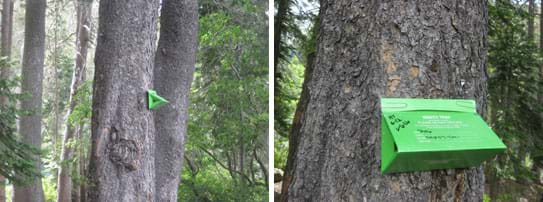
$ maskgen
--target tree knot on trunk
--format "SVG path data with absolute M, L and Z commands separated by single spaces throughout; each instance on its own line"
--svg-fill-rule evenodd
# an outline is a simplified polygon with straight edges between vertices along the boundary
M 140 167 L 140 151 L 135 142 L 136 141 L 123 139 L 118 139 L 109 143 L 107 148 L 108 148 L 109 157 L 112 162 L 118 166 L 122 166 L 130 171 L 134 171 Z

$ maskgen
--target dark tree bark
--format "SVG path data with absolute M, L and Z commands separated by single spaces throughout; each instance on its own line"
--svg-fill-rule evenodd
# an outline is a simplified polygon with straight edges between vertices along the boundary
M 36 0 L 27 0 L 25 14 L 25 27 L 22 69 L 22 86 L 21 91 L 30 95 L 29 97 L 21 100 L 21 109 L 32 111 L 31 115 L 21 115 L 19 128 L 23 142 L 27 144 L 32 145 L 37 148 L 41 148 L 42 139 L 41 135 L 42 103 L 42 85 L 44 65 L 45 35 L 45 21 L 46 1 Z M 15 186 L 14 191 L 14 202 L 29 202 L 33 201 L 40 202 L 44 200 L 41 178 L 34 178 L 29 184 L 22 186 Z M 36 167 L 41 170 L 41 163 L 39 155 L 36 156 Z
M 90 29 L 91 25 L 92 0 L 80 0 L 76 2 L 76 12 L 77 22 L 76 35 L 77 35 L 75 44 L 76 48 L 75 64 L 72 79 L 70 94 L 69 101 L 68 99 L 69 107 L 67 117 L 71 114 L 78 103 L 73 97 L 78 93 L 80 87 L 85 80 L 86 64 L 89 42 Z M 61 158 L 61 164 L 58 175 L 57 192 L 57 202 L 72 201 L 72 180 L 70 174 L 71 169 L 68 162 L 73 156 L 73 148 L 68 147 L 68 143 L 74 138 L 77 128 L 75 124 L 67 123 L 63 136 Z M 69 120 L 68 117 L 64 120 Z
M 198 34 L 198 4 L 196 0 L 164 0 L 162 5 L 160 21 L 161 25 L 160 36 L 156 56 L 154 74 L 154 82 L 156 91 L 171 102 L 155 111 L 156 141 L 156 153 L 155 158 L 156 174 L 156 201 L 177 201 L 177 193 L 183 159 L 185 134 L 187 130 L 189 94 L 195 66 Z
M 154 201 L 155 187 L 155 130 L 152 112 L 148 109 L 147 98 L 147 91 L 152 88 L 156 37 L 159 0 L 134 0 L 129 2 L 125 1 L 100 1 L 99 12 L 99 25 L 97 39 L 93 93 L 93 107 L 91 133 L 92 149 L 90 159 L 88 201 Z
M 380 97 L 468 98 L 477 100 L 479 113 L 485 114 L 486 71 L 487 1 L 420 0 L 416 1 L 373 1 L 323 0 L 321 4 L 318 46 L 312 73 L 308 81 L 309 96 L 298 131 L 293 131 L 299 135 L 293 158 L 287 167 L 292 170 L 285 190 L 289 201 L 482 201 L 484 178 L 482 167 L 382 175 L 380 171 Z
M 534 40 L 534 29 L 535 5 L 534 0 L 528 0 L 528 12 L 529 14 L 527 26 L 528 27 L 527 30 L 528 37 L 530 40 Z
M 13 2 L 13 0 L 4 0 L 2 4 L 2 8 L 0 42 L 1 49 L 0 50 L 0 54 L 2 57 L 6 57 L 8 61 L 11 59 L 12 29 Z M 11 78 L 11 73 L 10 66 L 6 64 L 0 68 L 0 79 L 5 80 Z M 6 197 L 5 186 L 6 182 L 4 177 L 0 175 L 0 202 L 6 201 Z M 7 105 L 8 101 L 7 97 L 0 96 L 0 105 Z

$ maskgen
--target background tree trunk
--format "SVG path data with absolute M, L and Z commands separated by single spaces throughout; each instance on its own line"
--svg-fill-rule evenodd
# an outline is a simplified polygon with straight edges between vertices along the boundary
M 528 0 L 528 14 L 529 12 L 527 31 L 528 37 L 530 40 L 534 40 L 534 28 L 535 8 L 535 0 Z
M 68 118 L 78 104 L 74 97 L 78 92 L 80 87 L 85 81 L 86 66 L 87 53 L 88 51 L 91 22 L 92 4 L 92 0 L 80 0 L 76 2 L 77 29 L 76 27 L 76 51 L 74 72 L 73 73 L 69 101 L 68 99 L 69 107 L 66 119 L 66 128 L 64 132 L 62 144 L 61 162 L 58 176 L 57 191 L 57 202 L 72 201 L 72 180 L 70 174 L 71 168 L 68 162 L 73 156 L 73 148 L 68 147 L 68 144 L 74 137 L 77 130 L 77 123 L 69 123 L 69 118 Z
M 543 20 L 543 1 L 541 1 L 540 7 L 540 11 L 539 15 L 540 19 L 539 19 L 540 37 L 540 44 L 539 49 L 540 47 L 541 54 L 543 54 L 543 24 L 542 26 Z M 539 74 L 540 82 L 543 81 L 543 64 L 540 68 Z M 543 90 L 540 89 L 539 102 L 542 103 L 543 103 Z M 543 111 L 541 116 L 542 118 L 543 116 Z M 543 123 L 541 123 L 542 125 L 543 127 Z
M 0 32 L 1 30 L 0 39 L 0 55 L 9 59 L 11 58 L 12 36 L 12 26 L 13 4 L 13 0 L 4 0 L 2 3 L 2 8 L 1 25 Z M 7 79 L 11 77 L 10 65 L 6 64 L 6 65 L 2 66 L 0 70 L 0 79 Z M 0 104 L 4 105 L 7 104 L 7 98 L 3 97 L 0 97 Z
M 281 36 L 285 33 L 283 33 L 285 28 L 284 25 L 284 21 L 286 20 L 289 9 L 290 4 L 289 0 L 276 0 L 277 4 L 278 4 L 277 9 L 277 13 L 275 17 L 274 30 L 274 82 L 276 86 L 278 82 L 277 82 L 281 75 L 279 70 L 278 67 L 281 48 Z
M 380 97 L 470 98 L 477 101 L 478 112 L 484 115 L 486 97 L 486 59 L 487 1 L 456 1 L 450 0 L 432 1 L 428 0 L 380 2 L 356 2 L 345 0 L 323 0 L 321 4 L 319 37 L 313 72 L 308 83 L 310 92 L 309 99 L 299 130 L 299 138 L 294 159 L 287 167 L 292 167 L 292 180 L 285 186 L 289 201 L 482 201 L 484 178 L 482 167 L 382 175 L 379 168 L 380 164 Z
M 152 78 L 154 64 L 156 35 L 159 0 L 134 0 L 129 3 L 122 1 L 100 1 L 99 12 L 99 26 L 96 51 L 92 114 L 92 148 L 89 169 L 89 201 L 153 201 L 155 190 L 155 164 L 154 160 L 155 138 L 155 133 L 153 117 L 147 103 L 147 91 L 152 88 Z
M 11 58 L 12 30 L 13 1 L 14 0 L 4 0 L 2 3 L 2 8 L 0 42 L 1 47 L 0 54 L 2 57 L 6 57 L 9 62 Z M 11 78 L 11 69 L 10 71 L 11 65 L 6 64 L 0 68 L 0 79 L 4 80 Z M 6 182 L 4 177 L 0 175 L 0 202 L 6 201 L 6 195 L 5 188 Z M 6 97 L 0 96 L 0 105 L 8 105 L 8 100 Z
M 45 21 L 46 1 L 36 0 L 27 0 L 25 14 L 25 27 L 22 70 L 22 85 L 21 92 L 30 94 L 30 97 L 26 98 L 21 101 L 21 108 L 24 110 L 31 110 L 32 115 L 22 115 L 20 118 L 20 132 L 24 143 L 32 145 L 37 148 L 41 147 L 42 140 L 41 135 L 42 116 L 41 112 L 42 106 L 42 86 L 44 62 L 45 38 Z M 40 202 L 44 200 L 41 178 L 35 178 L 28 185 L 22 186 L 15 186 L 14 191 L 14 202 L 28 202 L 35 201 Z M 36 158 L 36 167 L 41 170 L 41 163 L 39 155 Z
M 89 162 L 87 154 L 84 149 L 81 146 L 78 151 L 79 155 L 79 160 L 78 164 L 79 168 L 79 175 L 83 177 L 87 177 L 87 172 L 88 162 Z M 79 200 L 74 201 L 77 202 L 86 202 L 87 196 L 87 182 L 85 181 L 80 183 L 82 184 L 75 187 L 74 188 L 74 189 L 78 189 L 79 195 Z M 77 134 L 80 142 L 83 142 L 84 136 L 83 129 L 84 131 L 85 124 L 81 123 L 79 127 L 79 130 Z
M 156 174 L 156 201 L 177 201 L 177 193 L 183 159 L 185 134 L 186 135 L 188 120 L 189 94 L 195 66 L 198 35 L 198 4 L 196 0 L 164 0 L 162 5 L 160 21 L 161 25 L 160 36 L 156 56 L 154 74 L 154 83 L 157 93 L 163 96 L 171 102 L 155 111 L 156 141 L 156 154 L 155 158 Z

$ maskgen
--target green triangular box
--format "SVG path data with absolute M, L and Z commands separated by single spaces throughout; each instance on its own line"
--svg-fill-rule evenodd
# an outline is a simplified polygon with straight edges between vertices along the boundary
M 157 91 L 152 90 L 148 90 L 148 108 L 151 110 L 159 107 L 165 104 L 170 103 L 164 98 L 159 96 L 156 92 Z
M 477 113 L 475 101 L 456 99 L 452 100 L 438 99 L 413 99 L 381 98 L 381 133 L 381 170 L 383 174 L 387 173 L 420 171 L 453 168 L 460 168 L 476 166 L 506 149 L 504 144 Z

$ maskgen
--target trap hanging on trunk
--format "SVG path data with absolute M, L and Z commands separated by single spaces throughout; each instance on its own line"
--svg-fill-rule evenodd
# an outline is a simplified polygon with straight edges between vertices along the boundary
M 418 171 L 476 166 L 506 149 L 504 144 L 477 113 L 475 101 L 469 100 L 419 99 L 381 98 L 381 173 L 386 173 Z

